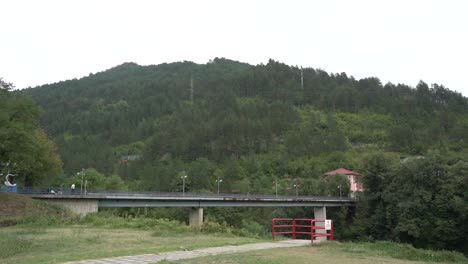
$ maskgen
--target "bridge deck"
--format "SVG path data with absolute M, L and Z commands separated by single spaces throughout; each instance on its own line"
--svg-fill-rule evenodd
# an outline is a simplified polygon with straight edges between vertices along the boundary
M 183 193 L 139 192 L 113 192 L 89 191 L 85 194 L 77 194 L 57 192 L 53 194 L 49 191 L 40 190 L 24 189 L 19 192 L 34 198 L 39 199 L 56 200 L 60 199 L 69 201 L 78 199 L 87 200 L 98 200 L 98 207 L 281 207 L 304 206 L 306 207 L 354 205 L 355 200 L 347 197 L 313 196 L 285 196 L 265 195 L 243 194 L 223 194 L 201 193 Z

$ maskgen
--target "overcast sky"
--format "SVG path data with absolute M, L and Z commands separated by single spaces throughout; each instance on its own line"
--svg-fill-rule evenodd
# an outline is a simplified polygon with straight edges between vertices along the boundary
M 186 60 L 203 63 L 218 56 L 253 64 L 265 63 L 271 58 L 292 65 L 324 69 L 328 72 L 344 72 L 357 78 L 378 77 L 384 82 L 403 83 L 414 86 L 421 80 L 430 83 L 439 83 L 468 97 L 468 1 L 460 0 L 388 0 L 370 0 L 264 1 L 178 0 L 156 1 L 42 0 L 1 0 L 0 5 L 0 76 L 20 88 L 82 77 L 127 62 L 135 62 L 141 65 L 156 64 Z

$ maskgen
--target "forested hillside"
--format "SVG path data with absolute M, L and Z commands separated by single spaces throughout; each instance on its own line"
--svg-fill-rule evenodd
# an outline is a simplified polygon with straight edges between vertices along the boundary
M 422 81 L 414 88 L 400 84 L 381 84 L 378 78 L 355 79 L 344 74 L 329 74 L 322 70 L 307 68 L 303 70 L 304 84 L 301 88 L 301 69 L 270 60 L 268 64 L 255 66 L 218 58 L 205 65 L 184 62 L 151 66 L 139 66 L 133 63 L 126 63 L 106 71 L 77 80 L 72 80 L 25 90 L 43 110 L 42 126 L 58 145 L 66 173 L 70 174 L 90 166 L 105 174 L 118 174 L 126 179 L 145 179 L 145 168 L 159 162 L 181 167 L 177 170 L 188 170 L 190 166 L 201 162 L 208 168 L 221 164 L 236 164 L 254 160 L 284 160 L 302 163 L 297 169 L 274 167 L 262 172 L 281 177 L 287 174 L 292 176 L 317 175 L 340 166 L 356 168 L 355 156 L 375 149 L 401 153 L 403 159 L 408 155 L 422 155 L 431 149 L 462 151 L 468 146 L 468 100 L 461 95 L 437 84 L 429 86 Z M 122 163 L 129 154 L 132 158 L 144 157 L 136 162 Z M 166 182 L 161 186 L 146 186 L 150 188 L 170 188 Z M 193 100 L 191 101 L 191 78 L 193 82 Z M 309 163 L 312 158 L 322 161 Z M 245 163 L 240 168 L 249 169 Z M 196 187 L 210 188 L 202 185 Z
M 43 108 L 42 125 L 59 146 L 60 152 L 65 164 L 65 172 L 72 173 L 84 167 L 93 167 L 107 174 L 117 173 L 115 166 L 126 154 L 144 154 L 145 161 L 152 162 L 163 157 L 180 160 L 185 163 L 204 158 L 217 163 L 230 159 L 265 154 L 287 155 L 291 158 L 309 158 L 338 151 L 342 153 L 360 148 L 376 148 L 387 151 L 396 151 L 406 155 L 421 155 L 432 148 L 460 151 L 468 146 L 468 102 L 466 98 L 440 85 L 429 86 L 421 81 L 415 89 L 405 85 L 383 84 L 376 78 L 356 80 L 344 73 L 332 74 L 310 68 L 304 69 L 304 88 L 301 88 L 301 70 L 272 60 L 266 65 L 254 66 L 224 59 L 216 59 L 205 65 L 199 65 L 189 62 L 144 66 L 126 63 L 106 71 L 77 80 L 66 81 L 25 90 Z M 190 83 L 192 77 L 193 83 L 193 103 L 191 99 Z M 133 177 L 138 175 L 124 175 L 120 176 Z
M 403 84 L 382 83 L 375 77 L 358 80 L 344 73 L 331 74 L 319 69 L 303 68 L 303 86 L 301 82 L 301 69 L 271 60 L 265 65 L 253 65 L 217 58 L 204 65 L 186 62 L 146 66 L 129 63 L 86 77 L 24 90 L 42 109 L 42 127 L 57 145 L 64 164 L 65 176 L 56 179 L 58 186 L 85 167 L 94 178 L 94 187 L 160 191 L 181 191 L 180 175 L 187 174 L 186 189 L 193 192 L 216 192 L 218 178 L 222 179 L 221 192 L 274 193 L 277 184 L 279 194 L 294 194 L 296 190 L 301 195 L 339 195 L 338 185 L 348 186 L 345 177 L 321 177 L 324 172 L 343 167 L 363 173 L 363 180 L 366 190 L 357 216 L 367 229 L 366 234 L 374 239 L 391 239 L 436 248 L 466 249 L 468 184 L 468 100 L 460 94 L 437 84 L 428 85 L 422 81 L 414 88 Z M 445 227 L 447 218 L 466 232 Z M 436 216 L 421 220 L 416 213 L 431 212 Z M 438 228 L 449 235 L 427 234 L 431 229 Z M 347 235 L 354 237 L 363 233 L 350 228 Z M 409 196 L 412 200 L 402 204 Z

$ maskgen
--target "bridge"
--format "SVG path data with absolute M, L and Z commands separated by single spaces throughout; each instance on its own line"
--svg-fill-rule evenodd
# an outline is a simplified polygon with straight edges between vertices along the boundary
M 78 214 L 84 216 L 89 213 L 97 212 L 99 208 L 140 207 L 180 207 L 191 208 L 189 219 L 189 224 L 195 226 L 203 224 L 203 208 L 208 207 L 314 207 L 315 219 L 326 219 L 326 207 L 354 206 L 356 200 L 346 197 L 314 196 L 295 196 L 244 194 L 230 194 L 163 192 L 117 192 L 99 191 L 91 190 L 81 194 L 78 189 L 77 193 L 54 191 L 47 188 L 22 188 L 17 191 L 34 199 L 39 199 L 54 203 L 58 203 Z

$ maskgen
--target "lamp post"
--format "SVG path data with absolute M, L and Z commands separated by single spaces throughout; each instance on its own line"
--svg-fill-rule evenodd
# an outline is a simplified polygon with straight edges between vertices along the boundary
M 220 184 L 223 180 L 218 178 L 216 181 L 217 185 L 217 194 L 221 193 L 220 192 Z
M 188 176 L 184 174 L 185 175 L 180 176 L 181 180 L 182 178 L 183 184 L 183 195 L 185 195 L 185 180 Z
M 83 181 L 85 174 L 85 170 L 86 169 L 82 168 L 81 175 L 81 179 L 80 192 L 81 196 L 83 193 Z
M 299 186 L 297 182 L 297 179 L 295 179 L 295 184 L 294 185 L 296 196 L 298 196 L 298 186 Z
M 275 185 L 275 196 L 278 197 L 278 187 L 277 180 L 276 178 L 273 182 Z

